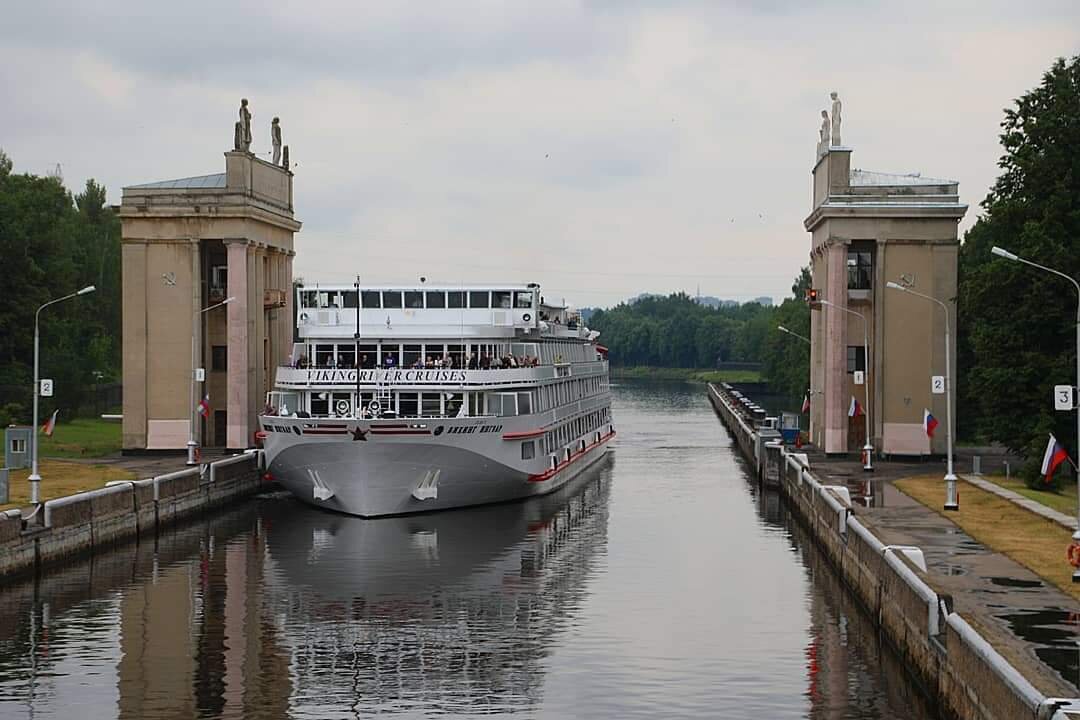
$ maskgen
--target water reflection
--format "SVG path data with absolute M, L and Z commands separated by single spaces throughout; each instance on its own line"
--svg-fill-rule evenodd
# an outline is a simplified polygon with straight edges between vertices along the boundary
M 298 718 L 510 714 L 538 718 L 609 717 L 932 718 L 907 675 L 774 493 L 759 492 L 699 387 L 626 383 L 616 391 L 617 455 L 559 494 L 528 502 L 413 517 L 367 520 L 317 511 L 282 494 L 262 498 L 186 527 L 0 590 L 0 717 L 120 718 Z
M 558 493 L 528 502 L 427 515 L 369 521 L 317 511 L 289 501 L 267 509 L 269 569 L 265 593 L 287 631 L 287 645 L 294 658 L 292 672 L 307 715 L 315 717 L 347 705 L 356 713 L 414 711 L 419 707 L 448 713 L 507 712 L 535 705 L 541 701 L 546 659 L 553 643 L 584 598 L 594 556 L 605 550 L 611 462 L 605 463 Z

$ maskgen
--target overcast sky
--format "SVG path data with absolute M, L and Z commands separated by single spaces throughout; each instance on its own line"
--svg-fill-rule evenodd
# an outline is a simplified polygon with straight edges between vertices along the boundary
M 108 0 L 68 4 L 37 0 L 6 5 L 0 25 L 0 144 L 21 171 L 45 173 L 60 163 L 67 186 L 77 190 L 92 176 L 107 186 L 113 204 L 125 185 L 222 171 L 241 95 L 251 100 L 255 152 L 269 151 L 269 119 L 279 115 L 295 169 L 296 214 L 305 226 L 297 238 L 296 272 L 310 282 L 351 279 L 358 271 L 367 281 L 540 281 L 550 296 L 582 305 L 608 305 L 638 293 L 682 290 L 736 299 L 786 295 L 810 248 L 801 220 L 809 213 L 811 169 L 821 111 L 835 88 L 844 102 L 843 141 L 854 148 L 854 167 L 958 179 L 971 224 L 997 169 L 1002 108 L 1035 84 L 1056 57 L 1080 53 L 1080 3 L 999 1 L 868 3 L 847 0 L 813 3 L 779 0 L 728 2 L 569 1 L 381 2 L 143 2 Z

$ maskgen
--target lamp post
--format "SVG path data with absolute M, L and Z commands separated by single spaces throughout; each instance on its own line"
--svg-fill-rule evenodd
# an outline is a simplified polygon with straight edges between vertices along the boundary
M 1009 260 L 1016 261 L 1058 276 L 1067 280 L 1077 289 L 1078 295 L 1077 320 L 1076 328 L 1077 336 L 1077 384 L 1080 388 L 1080 283 L 1069 275 L 1018 256 L 995 245 L 991 250 L 992 254 Z M 1078 504 L 1078 529 L 1073 533 L 1072 538 L 1074 544 L 1080 543 L 1080 504 Z M 1080 407 L 1077 407 L 1077 448 L 1076 452 L 1080 453 Z M 1076 568 L 1071 576 L 1074 583 L 1080 582 L 1080 568 Z M 1078 499 L 1080 499 L 1080 473 L 1078 473 Z
M 949 311 L 946 304 L 934 297 L 917 292 L 908 287 L 889 281 L 885 287 L 904 292 L 934 302 L 943 309 L 945 320 L 945 379 L 947 423 L 947 472 L 944 478 L 946 485 L 946 497 L 944 509 L 948 511 L 959 511 L 956 481 L 957 477 L 954 472 L 953 437 L 952 433 L 953 385 L 951 379 L 950 340 L 950 328 Z
M 863 448 L 864 458 L 863 471 L 873 471 L 872 459 L 873 447 L 871 443 L 871 419 L 869 397 L 869 378 L 870 358 L 868 338 L 868 324 L 865 316 L 861 313 L 823 299 L 819 301 L 822 305 L 834 308 L 858 317 L 862 320 L 864 333 L 864 359 L 866 370 L 866 376 L 864 380 L 865 428 L 865 444 Z
M 810 339 L 789 329 L 782 325 L 778 325 L 776 329 L 803 342 L 812 347 L 812 343 Z M 810 421 L 808 430 L 811 439 L 814 437 L 812 415 L 810 415 Z M 811 370 L 810 384 L 808 386 L 808 394 L 813 396 L 814 392 L 812 386 L 812 368 Z
M 198 333 L 201 315 L 216 308 L 227 304 L 235 300 L 235 296 L 229 296 L 222 301 L 197 311 L 193 315 L 191 350 L 190 402 L 189 417 L 189 439 L 187 443 L 187 465 L 198 465 L 195 455 L 197 444 L 195 440 L 195 410 L 196 356 L 196 337 Z
M 39 371 L 39 320 L 41 311 L 46 307 L 72 298 L 90 293 L 97 289 L 93 284 L 70 294 L 49 301 L 40 306 L 35 313 L 34 338 L 34 380 L 31 442 L 32 454 L 32 470 L 29 480 L 31 492 L 31 504 L 38 504 L 40 500 L 39 490 L 41 478 L 39 473 L 38 456 L 38 423 L 40 384 Z

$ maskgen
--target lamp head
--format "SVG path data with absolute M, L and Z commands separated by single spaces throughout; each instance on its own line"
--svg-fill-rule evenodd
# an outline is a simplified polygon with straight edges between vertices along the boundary
M 77 291 L 76 295 L 79 296 L 94 292 L 96 291 L 96 287 L 94 285 L 90 285 L 83 288 Z
M 907 291 L 906 287 L 892 281 L 886 282 L 886 287 L 889 288 L 903 291 Z
M 997 246 L 992 246 L 991 253 L 1009 260 L 1014 260 L 1012 261 L 1020 260 L 1018 256 L 1002 248 Z
M 221 304 L 228 304 L 234 301 L 237 298 L 234 296 L 230 296 L 223 300 Z
M 787 333 L 789 331 L 786 327 L 782 325 L 778 325 L 777 328 L 779 331 Z

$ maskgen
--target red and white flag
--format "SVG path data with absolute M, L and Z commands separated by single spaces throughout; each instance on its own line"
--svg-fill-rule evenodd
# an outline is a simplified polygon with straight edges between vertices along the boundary
M 924 408 L 924 416 L 923 425 L 925 433 L 928 437 L 932 438 L 935 430 L 939 423 L 939 421 L 931 414 L 929 410 Z
M 804 414 L 809 412 L 811 407 L 810 404 L 809 394 L 804 395 L 804 400 L 801 411 Z
M 852 396 L 848 414 L 850 418 L 851 417 L 855 417 L 863 415 L 864 411 L 861 405 L 854 396 Z
M 205 418 L 208 418 L 210 411 L 209 394 L 206 394 L 196 407 L 198 414 Z
M 45 435 L 51 437 L 55 429 L 57 417 L 59 411 L 55 410 L 51 417 L 42 425 L 41 430 Z
M 1041 468 L 1041 474 L 1043 475 L 1045 484 L 1049 484 L 1056 469 L 1062 462 L 1069 460 L 1065 450 L 1052 434 L 1050 434 L 1048 444 L 1044 456 Z

